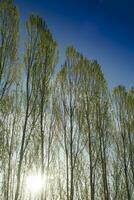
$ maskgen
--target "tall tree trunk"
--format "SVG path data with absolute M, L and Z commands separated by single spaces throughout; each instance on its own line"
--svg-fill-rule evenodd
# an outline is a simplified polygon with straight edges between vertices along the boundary
M 21 174 L 22 166 L 24 151 L 25 138 L 27 126 L 28 121 L 29 107 L 29 83 L 30 73 L 28 69 L 27 80 L 26 85 L 27 101 L 26 109 L 25 120 L 23 130 L 22 138 L 21 143 L 21 147 L 19 155 L 19 162 L 18 167 L 17 178 L 16 182 L 17 180 L 16 191 L 15 196 L 15 200 L 18 200 L 19 196 L 20 188 Z

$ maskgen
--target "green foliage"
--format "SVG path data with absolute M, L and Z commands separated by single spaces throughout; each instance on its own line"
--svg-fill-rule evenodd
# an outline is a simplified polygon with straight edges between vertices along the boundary
M 1 0 L 0 3 L 0 199 L 4 200 L 41 199 L 45 199 L 88 200 L 86 199 L 97 200 L 103 199 L 107 200 L 114 199 L 132 200 L 134 197 L 133 189 L 134 185 L 134 87 L 128 91 L 124 86 L 120 85 L 113 89 L 112 95 L 110 94 L 109 89 L 100 65 L 96 60 L 90 60 L 76 50 L 74 46 L 67 46 L 65 54 L 65 60 L 56 73 L 55 68 L 58 61 L 58 51 L 57 44 L 45 21 L 40 16 L 31 14 L 26 22 L 26 34 L 24 56 L 24 60 L 18 55 L 19 19 L 19 12 L 15 5 L 13 0 Z M 26 180 L 28 175 L 41 173 L 43 179 L 45 176 L 45 183 L 39 193 L 31 192 L 26 185 Z

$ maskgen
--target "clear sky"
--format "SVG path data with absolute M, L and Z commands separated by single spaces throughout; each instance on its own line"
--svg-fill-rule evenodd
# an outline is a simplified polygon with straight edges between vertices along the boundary
M 38 14 L 43 17 L 46 21 L 55 39 L 58 43 L 60 51 L 60 63 L 64 61 L 64 56 L 65 47 L 69 45 L 74 45 L 78 51 L 82 53 L 90 59 L 96 59 L 100 63 L 106 79 L 108 82 L 110 88 L 112 88 L 119 84 L 122 84 L 129 88 L 134 85 L 134 0 L 15 0 L 15 2 L 18 6 L 20 11 L 21 17 L 21 28 L 24 29 L 24 23 L 28 16 L 28 13 L 33 13 Z

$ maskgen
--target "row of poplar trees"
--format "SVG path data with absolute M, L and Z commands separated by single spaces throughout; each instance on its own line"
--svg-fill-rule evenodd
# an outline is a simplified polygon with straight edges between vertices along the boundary
M 0 3 L 0 199 L 3 200 L 112 200 L 134 200 L 134 89 L 127 91 L 124 86 L 118 86 L 110 93 L 105 79 L 100 66 L 97 62 L 86 58 L 73 47 L 69 46 L 66 50 L 65 61 L 61 67 L 56 68 L 58 60 L 58 51 L 57 44 L 54 39 L 44 20 L 40 17 L 35 15 L 31 15 L 26 22 L 26 37 L 24 43 L 25 47 L 24 52 L 17 50 L 21 49 L 19 39 L 19 12 L 12 0 L 1 0 Z M 38 171 L 45 180 L 45 183 L 40 192 L 33 197 L 26 189 L 25 180 L 28 174 L 37 173 Z

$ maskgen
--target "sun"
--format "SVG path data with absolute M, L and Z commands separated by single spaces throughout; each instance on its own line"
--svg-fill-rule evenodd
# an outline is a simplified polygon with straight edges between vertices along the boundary
M 37 193 L 40 192 L 43 186 L 43 182 L 42 179 L 41 174 L 33 174 L 26 177 L 26 188 L 29 192 L 33 193 Z

